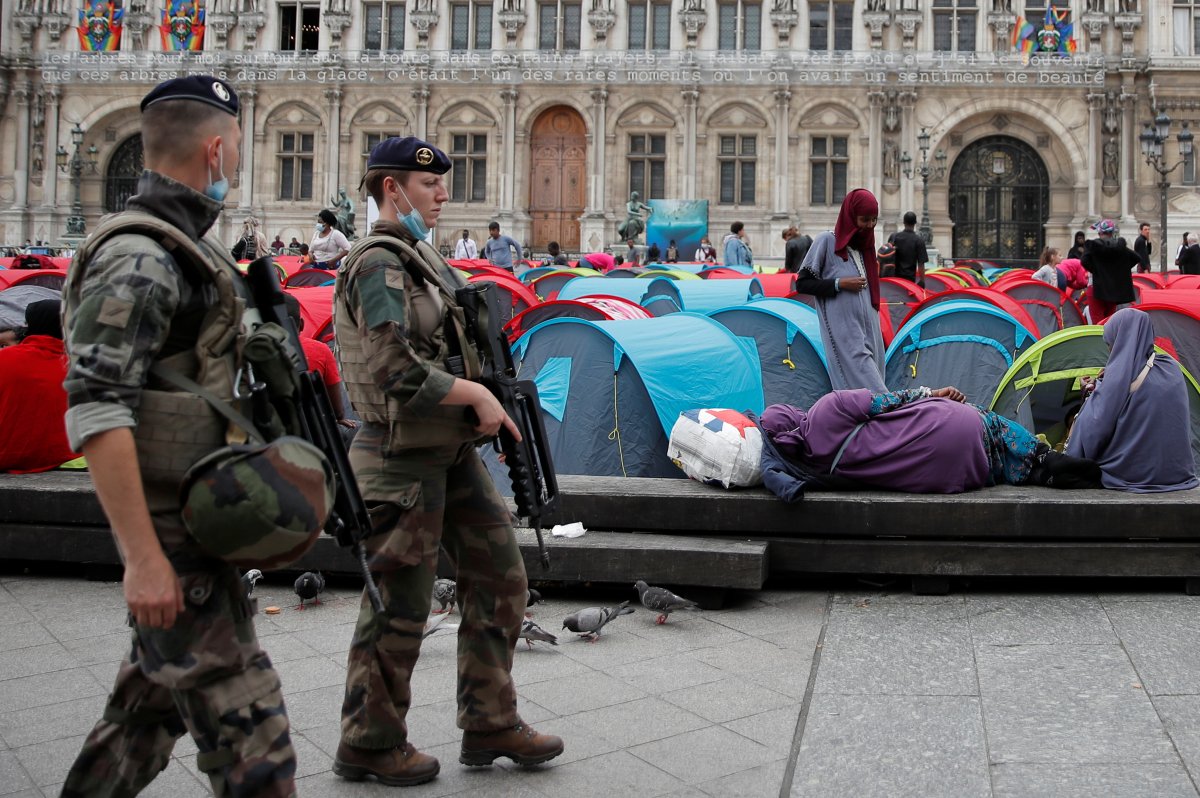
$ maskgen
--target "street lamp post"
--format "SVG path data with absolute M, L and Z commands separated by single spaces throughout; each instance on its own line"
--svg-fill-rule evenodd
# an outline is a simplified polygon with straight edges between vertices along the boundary
M 1167 251 L 1168 247 L 1167 220 L 1167 194 L 1171 184 L 1167 178 L 1171 173 L 1191 157 L 1193 150 L 1193 135 L 1189 128 L 1189 123 L 1185 121 L 1177 136 L 1180 160 L 1168 167 L 1164 153 L 1164 146 L 1169 138 L 1172 119 L 1163 111 L 1159 111 L 1152 123 L 1147 122 L 1139 138 L 1143 155 L 1147 164 L 1159 174 L 1160 236 L 1160 272 L 1165 274 L 1167 270 Z
M 79 123 L 75 123 L 71 131 L 73 150 L 69 157 L 66 149 L 60 145 L 56 152 L 56 163 L 59 170 L 70 175 L 73 191 L 73 200 L 71 214 L 67 220 L 67 238 L 82 240 L 86 235 L 86 224 L 81 203 L 81 184 L 84 171 L 95 173 L 97 164 L 96 156 L 98 151 L 94 144 L 86 149 L 86 158 L 82 149 L 85 132 Z
M 911 180 L 915 175 L 921 177 L 923 188 L 923 200 L 922 213 L 919 231 L 927 247 L 932 243 L 932 233 L 928 199 L 928 184 L 930 179 L 939 180 L 945 175 L 947 153 L 939 148 L 934 154 L 934 163 L 930 163 L 929 154 L 931 137 L 926 128 L 922 127 L 917 139 L 921 157 L 920 164 L 914 167 L 913 160 L 906 150 L 900 158 L 905 176 Z

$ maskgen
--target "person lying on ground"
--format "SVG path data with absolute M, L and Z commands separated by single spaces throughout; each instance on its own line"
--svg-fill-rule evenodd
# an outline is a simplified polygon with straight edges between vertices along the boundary
M 784 404 L 771 405 L 764 411 L 760 422 L 769 446 L 763 449 L 764 484 L 784 500 L 796 501 L 806 485 L 884 489 L 916 493 L 956 493 L 999 484 L 1034 484 L 1058 487 L 1099 487 L 1099 469 L 1094 463 L 1053 452 L 1026 429 L 1008 419 L 965 402 L 965 395 L 953 386 L 933 390 L 924 387 L 877 394 L 865 389 L 836 390 L 818 399 L 808 410 Z

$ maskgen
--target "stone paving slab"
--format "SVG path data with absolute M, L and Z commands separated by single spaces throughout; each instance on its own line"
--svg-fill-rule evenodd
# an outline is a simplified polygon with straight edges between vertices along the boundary
M 1200 600 L 1166 592 L 1003 594 L 991 584 L 987 593 L 916 597 L 896 589 L 768 590 L 736 595 L 722 610 L 675 615 L 661 627 L 645 609 L 617 620 L 594 645 L 561 630 L 561 618 L 583 606 L 616 604 L 625 592 L 543 590 L 549 600 L 535 608 L 537 623 L 560 636 L 559 645 L 520 646 L 513 661 L 523 717 L 541 730 L 565 737 L 567 753 L 545 766 L 525 771 L 504 760 L 490 768 L 468 769 L 457 764 L 455 634 L 444 630 L 427 639 L 413 679 L 412 739 L 443 762 L 440 777 L 403 795 L 541 798 L 619 794 L 682 798 L 932 796 L 1197 796 L 1200 748 Z M 120 585 L 57 577 L 0 575 L 0 796 L 54 796 L 103 704 L 119 659 L 130 646 Z M 338 741 L 346 652 L 361 600 L 355 591 L 331 588 L 321 605 L 296 612 L 289 580 L 259 583 L 260 606 L 281 606 L 280 615 L 257 617 L 260 634 L 282 677 L 298 758 L 298 789 L 302 796 L 396 796 L 395 788 L 342 782 L 329 771 Z M 195 744 L 180 739 L 169 767 L 143 795 L 171 798 L 209 795 L 207 780 L 195 769 Z

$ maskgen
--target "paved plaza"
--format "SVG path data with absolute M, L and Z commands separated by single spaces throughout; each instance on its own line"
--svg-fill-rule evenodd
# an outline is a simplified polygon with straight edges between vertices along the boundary
M 331 774 L 348 643 L 359 603 L 354 590 L 330 589 L 322 605 L 298 612 L 288 583 L 259 583 L 260 606 L 279 605 L 282 614 L 257 617 L 259 634 L 281 673 L 299 760 L 298 785 L 301 796 L 601 796 L 949 796 L 1197 796 L 1200 752 L 1200 602 L 1164 582 L 1134 593 L 1113 582 L 1060 593 L 1022 593 L 1020 581 L 966 588 L 946 597 L 913 597 L 896 585 L 876 590 L 847 579 L 830 590 L 786 589 L 737 594 L 724 610 L 675 615 L 661 627 L 645 609 L 614 621 L 595 645 L 561 633 L 558 646 L 520 644 L 515 667 L 524 719 L 566 739 L 566 754 L 535 771 L 503 766 L 468 770 L 457 763 L 459 731 L 454 727 L 454 634 L 442 630 L 427 639 L 414 681 L 411 739 L 441 760 L 442 774 L 428 785 L 406 789 L 343 782 Z M 120 585 L 66 577 L 0 575 L 0 795 L 57 796 L 60 783 L 100 709 L 128 640 Z M 168 768 L 143 795 L 182 798 L 210 794 L 195 766 L 195 746 L 184 738 Z M 579 608 L 625 599 L 621 591 L 548 588 L 534 621 L 559 634 L 563 617 Z

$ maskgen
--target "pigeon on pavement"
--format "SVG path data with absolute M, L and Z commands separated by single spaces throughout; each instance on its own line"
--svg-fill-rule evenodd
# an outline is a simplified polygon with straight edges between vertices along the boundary
M 585 637 L 594 643 L 605 625 L 620 615 L 631 614 L 636 611 L 628 606 L 630 601 L 626 601 L 614 607 L 590 607 L 579 611 L 565 618 L 563 622 L 563 627 L 573 632 L 579 633 L 581 637 Z
M 241 579 L 244 590 L 244 594 L 246 598 L 251 598 L 255 587 L 256 582 L 263 578 L 262 572 L 257 569 L 251 569 L 242 575 Z
M 294 582 L 294 592 L 299 596 L 301 603 L 296 609 L 302 610 L 305 608 L 304 601 L 309 600 L 316 604 L 320 604 L 319 594 L 325 590 L 325 580 L 320 572 L 305 572 Z
M 456 581 L 444 578 L 434 580 L 432 598 L 439 603 L 441 609 L 433 610 L 434 614 L 453 612 L 453 608 L 456 601 Z
M 682 597 L 664 588 L 648 586 L 644 580 L 639 580 L 634 584 L 642 604 L 646 608 L 659 614 L 656 619 L 656 624 L 664 624 L 667 620 L 670 613 L 677 610 L 689 610 L 697 608 L 697 602 Z
M 527 588 L 527 597 L 525 615 L 526 619 L 532 617 L 531 607 L 536 604 L 540 603 L 544 600 L 538 590 L 531 588 Z
M 557 646 L 557 637 L 543 629 L 531 620 L 527 619 L 523 621 L 519 637 L 526 640 L 528 648 L 532 649 L 534 641 L 547 642 L 553 645 Z

